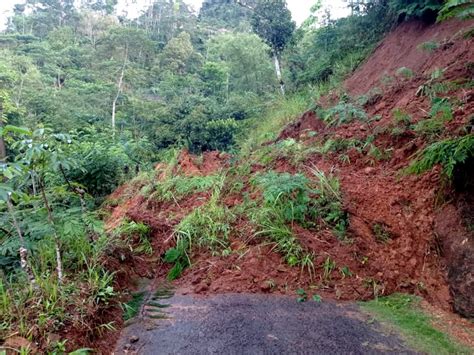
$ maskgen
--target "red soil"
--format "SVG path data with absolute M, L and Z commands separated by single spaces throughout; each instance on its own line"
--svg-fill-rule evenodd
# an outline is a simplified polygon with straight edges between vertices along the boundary
M 463 33 L 474 25 L 474 21 L 451 20 L 434 25 L 427 25 L 418 21 L 403 23 L 387 36 L 383 40 L 364 64 L 357 69 L 345 83 L 345 87 L 353 95 L 362 95 L 374 88 L 381 87 L 381 79 L 386 75 L 395 77 L 398 69 L 404 67 L 411 69 L 417 75 L 428 75 L 436 68 L 445 68 L 454 64 L 467 63 L 464 53 L 469 50 L 469 41 L 459 40 Z M 419 48 L 420 45 L 427 42 L 436 42 L 442 46 L 433 53 Z

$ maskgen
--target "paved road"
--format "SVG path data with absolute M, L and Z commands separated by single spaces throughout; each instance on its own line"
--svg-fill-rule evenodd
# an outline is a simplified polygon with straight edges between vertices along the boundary
M 281 296 L 261 295 L 230 294 L 205 297 L 177 295 L 163 302 L 171 305 L 163 311 L 167 314 L 167 319 L 152 319 L 145 317 L 125 328 L 117 345 L 115 354 L 251 354 L 347 354 L 412 353 L 400 339 L 393 335 L 385 334 L 378 323 L 369 321 L 368 317 L 359 312 L 356 305 L 309 301 L 304 303 L 297 303 L 295 299 Z

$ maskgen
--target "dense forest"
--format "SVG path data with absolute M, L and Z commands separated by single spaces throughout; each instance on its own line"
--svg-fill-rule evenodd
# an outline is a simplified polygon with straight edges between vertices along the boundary
M 402 23 L 415 20 L 430 24 L 456 17 L 464 19 L 473 17 L 473 7 L 469 1 L 413 0 L 347 0 L 351 13 L 349 17 L 335 19 L 323 1 L 316 1 L 307 20 L 298 28 L 285 1 L 249 0 L 205 0 L 198 14 L 182 0 L 154 0 L 136 20 L 116 15 L 117 0 L 28 0 L 16 6 L 0 38 L 0 340 L 14 333 L 32 341 L 44 352 L 61 353 L 74 346 L 87 345 L 118 326 L 106 313 L 120 308 L 123 286 L 117 284 L 114 269 L 106 261 L 112 251 L 132 245 L 137 255 L 153 255 L 153 243 L 145 237 L 150 234 L 150 226 L 132 221 L 108 229 L 105 223 L 108 206 L 120 203 L 106 198 L 126 181 L 140 181 L 155 174 L 155 167 L 176 160 L 182 150 L 197 155 L 214 151 L 225 152 L 236 161 L 248 159 L 252 151 L 266 142 L 276 139 L 282 126 L 307 110 L 312 110 L 331 127 L 367 118 L 362 106 L 382 93 L 376 88 L 357 100 L 343 94 L 334 107 L 328 110 L 315 102 L 326 95 L 332 95 L 345 79 L 367 59 L 387 33 Z M 337 236 L 345 235 L 348 225 L 347 212 L 343 211 L 340 198 L 329 194 L 324 202 L 309 206 L 304 176 L 267 173 L 257 178 L 253 184 L 269 191 L 265 198 L 266 207 L 291 203 L 291 215 L 279 215 L 278 229 L 293 221 L 312 228 L 306 221 L 314 209 L 321 209 L 324 221 Z M 182 180 L 171 178 L 160 191 L 178 204 L 180 192 L 209 190 L 221 185 L 220 178 L 213 175 L 179 185 Z M 474 148 L 473 134 L 461 137 L 464 156 L 426 158 L 412 168 L 413 172 L 427 170 L 437 163 L 448 162 L 447 176 L 451 176 L 457 162 L 466 160 Z M 291 247 L 279 249 L 289 265 L 312 272 L 311 255 Z M 191 262 L 179 253 L 191 246 L 179 240 L 166 256 L 177 278 Z M 433 118 L 429 127 L 418 127 L 431 143 L 445 138 Z M 446 100 L 433 97 L 432 117 L 444 112 L 448 116 L 451 109 Z M 396 76 L 385 79 L 398 85 L 414 76 L 409 68 L 400 68 Z M 356 147 L 381 160 L 386 152 L 369 142 Z M 279 147 L 288 154 L 303 154 L 293 139 Z M 81 328 L 83 339 L 68 342 L 65 330 Z M 397 112 L 399 130 L 409 126 L 406 113 Z M 326 152 L 347 149 L 334 140 Z M 277 123 L 265 119 L 280 112 L 284 118 Z M 215 208 L 216 220 L 232 213 Z M 214 252 L 219 241 L 201 241 Z M 329 191 L 338 190 L 338 182 L 328 180 Z M 426 42 L 425 50 L 434 51 L 439 45 Z M 157 193 L 141 184 L 142 194 Z M 439 73 L 431 78 L 430 84 L 441 77 Z M 276 218 L 266 215 L 264 224 Z

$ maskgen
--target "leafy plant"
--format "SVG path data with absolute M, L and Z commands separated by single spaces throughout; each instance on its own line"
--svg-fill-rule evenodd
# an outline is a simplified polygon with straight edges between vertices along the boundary
M 313 301 L 314 301 L 318 303 L 321 303 L 322 301 L 322 297 L 320 295 L 316 294 L 312 296 Z
M 307 301 L 308 296 L 305 290 L 303 289 L 298 289 L 296 292 L 297 296 L 298 294 L 297 302 L 303 302 Z
M 474 155 L 474 136 L 473 134 L 460 137 L 447 139 L 433 143 L 417 154 L 416 158 L 410 165 L 407 171 L 410 173 L 420 174 L 431 169 L 438 164 L 442 165 L 444 173 L 451 178 L 455 168 L 458 164 L 461 164 Z
M 343 99 L 335 106 L 321 112 L 321 115 L 326 122 L 331 126 L 338 126 L 344 124 L 349 123 L 355 120 L 368 121 L 368 116 L 366 112 L 359 106 L 355 104 Z

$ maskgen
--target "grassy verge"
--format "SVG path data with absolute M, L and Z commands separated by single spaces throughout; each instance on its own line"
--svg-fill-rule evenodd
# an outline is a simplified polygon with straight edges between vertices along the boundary
M 361 308 L 373 315 L 379 320 L 392 326 L 400 333 L 410 346 L 419 351 L 430 354 L 471 354 L 472 351 L 458 343 L 445 334 L 433 327 L 431 323 L 431 317 L 422 311 L 419 304 L 420 299 L 412 295 L 400 294 L 393 294 L 393 295 L 368 302 L 361 303 Z

